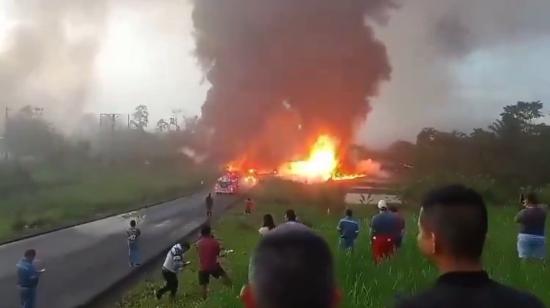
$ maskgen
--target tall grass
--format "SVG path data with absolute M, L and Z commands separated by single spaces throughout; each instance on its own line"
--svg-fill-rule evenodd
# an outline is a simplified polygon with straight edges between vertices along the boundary
M 34 168 L 27 173 L 31 183 L 24 189 L 3 193 L 0 199 L 0 241 L 26 234 L 121 212 L 137 208 L 150 203 L 177 197 L 199 188 L 202 180 L 208 180 L 211 176 L 203 170 L 189 167 L 180 169 L 168 166 L 158 167 L 105 166 L 98 164 L 90 164 L 68 168 L 59 168 L 48 166 L 42 166 Z M 10 180 L 3 177 L 4 182 Z
M 362 232 L 358 240 L 356 250 L 350 255 L 343 253 L 337 249 L 338 236 L 335 229 L 343 207 L 341 203 L 332 205 L 332 211 L 327 211 L 328 205 L 319 202 L 330 194 L 330 190 L 308 188 L 311 198 L 299 197 L 298 203 L 292 200 L 296 192 L 285 188 L 287 184 L 277 183 L 260 189 L 254 193 L 258 201 L 257 213 L 247 217 L 241 214 L 243 207 L 236 208 L 220 221 L 215 227 L 215 235 L 221 239 L 226 247 L 234 249 L 238 252 L 226 258 L 223 264 L 235 282 L 233 288 L 227 288 L 215 281 L 212 285 L 212 293 L 207 301 L 201 301 L 198 293 L 197 268 L 193 265 L 181 274 L 181 289 L 185 295 L 179 294 L 175 307 L 243 307 L 237 298 L 241 286 L 246 283 L 249 257 L 259 239 L 257 232 L 264 213 L 271 213 L 280 222 L 285 208 L 294 208 L 302 220 L 311 225 L 313 229 L 322 235 L 333 248 L 339 286 L 344 294 L 343 307 L 385 307 L 392 306 L 397 298 L 413 294 L 430 286 L 437 277 L 437 270 L 420 255 L 416 246 L 416 225 L 417 215 L 415 209 L 403 211 L 407 219 L 407 232 L 403 246 L 397 256 L 380 266 L 375 266 L 372 261 L 367 227 L 374 210 L 362 207 L 354 207 L 355 212 L 362 225 Z M 533 292 L 543 300 L 546 304 L 550 306 L 550 270 L 545 264 L 523 264 L 518 260 L 515 249 L 516 227 L 513 221 L 515 209 L 496 207 L 490 209 L 490 229 L 484 259 L 488 270 L 492 277 L 515 287 Z M 162 284 L 158 274 L 127 294 L 117 307 L 156 307 L 160 305 L 152 295 L 152 290 Z M 189 257 L 196 265 L 197 261 L 194 250 Z M 274 200 L 274 196 L 278 198 L 284 198 L 284 202 L 278 199 Z M 166 298 L 161 303 L 168 303 Z M 340 194 L 338 189 L 334 194 Z

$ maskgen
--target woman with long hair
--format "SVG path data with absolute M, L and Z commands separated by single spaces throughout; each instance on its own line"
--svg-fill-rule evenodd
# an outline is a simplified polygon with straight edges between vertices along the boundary
M 261 228 L 259 230 L 260 235 L 262 235 L 262 236 L 266 234 L 271 230 L 275 228 L 276 226 L 274 222 L 273 216 L 270 214 L 266 214 L 263 218 L 263 224 Z

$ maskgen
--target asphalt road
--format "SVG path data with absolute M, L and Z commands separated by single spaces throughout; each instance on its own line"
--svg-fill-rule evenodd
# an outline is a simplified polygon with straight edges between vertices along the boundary
M 0 246 L 0 308 L 14 308 L 19 307 L 16 279 L 16 270 L 15 265 L 27 248 L 37 249 L 37 257 L 44 265 L 46 269 L 40 280 L 37 298 L 38 308 L 74 308 L 86 303 L 129 274 L 131 270 L 128 265 L 127 248 L 125 232 L 131 219 L 136 219 L 142 232 L 140 243 L 142 258 L 144 260 L 153 258 L 205 222 L 205 210 L 204 203 L 205 193 L 201 192 L 193 195 L 134 212 L 108 218 Z M 227 196 L 216 196 L 214 214 L 218 216 L 235 201 L 237 197 Z

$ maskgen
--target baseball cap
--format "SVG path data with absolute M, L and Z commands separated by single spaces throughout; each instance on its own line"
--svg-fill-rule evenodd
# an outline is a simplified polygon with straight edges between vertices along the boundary
M 387 209 L 387 205 L 386 200 L 382 200 L 384 199 L 380 200 L 379 199 L 378 205 L 378 209 Z

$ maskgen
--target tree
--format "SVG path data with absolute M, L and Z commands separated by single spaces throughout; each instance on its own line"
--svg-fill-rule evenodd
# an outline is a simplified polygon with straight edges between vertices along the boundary
M 504 111 L 500 114 L 501 118 L 497 120 L 490 126 L 490 130 L 501 137 L 506 138 L 517 138 L 523 134 L 532 134 L 536 132 L 539 125 L 535 124 L 535 120 L 541 118 L 543 115 L 541 111 L 544 105 L 540 101 L 528 102 L 519 101 L 514 105 L 505 106 Z
M 135 111 L 132 115 L 133 120 L 131 122 L 132 126 L 141 131 L 144 131 L 146 127 L 147 128 L 149 121 L 149 114 L 147 106 L 143 105 L 140 105 L 136 107 Z
M 29 156 L 42 157 L 51 156 L 62 144 L 62 139 L 60 135 L 56 134 L 51 126 L 42 117 L 42 108 L 35 108 L 31 106 L 25 106 L 15 114 L 12 118 L 8 119 L 6 130 L 6 141 L 9 151 L 16 156 Z
M 180 129 L 180 127 L 178 123 L 177 118 L 178 117 L 174 116 L 170 118 L 170 122 L 169 124 L 170 128 L 173 127 L 175 131 L 179 131 Z
M 157 123 L 157 130 L 161 133 L 166 132 L 168 131 L 170 127 L 169 123 L 165 120 L 164 119 L 160 119 Z

